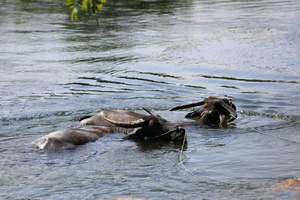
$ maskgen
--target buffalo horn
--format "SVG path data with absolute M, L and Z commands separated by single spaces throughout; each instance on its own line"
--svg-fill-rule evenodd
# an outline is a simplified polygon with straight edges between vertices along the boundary
M 232 121 L 237 118 L 237 114 L 235 110 L 230 106 L 223 101 L 220 102 L 220 103 L 231 115 L 230 119 L 226 121 L 228 122 Z M 233 104 L 232 105 L 235 109 L 235 105 Z
M 146 122 L 146 120 L 142 119 L 143 118 L 137 120 L 126 122 L 114 121 L 116 120 L 109 119 L 104 116 L 102 116 L 104 119 L 113 124 L 117 126 L 123 127 L 126 128 L 135 128 L 144 126 L 144 125 Z
M 174 107 L 169 111 L 172 111 L 182 109 L 193 107 L 197 106 L 202 105 L 204 104 L 204 100 L 201 100 L 201 101 L 190 103 L 175 107 Z
M 153 115 L 153 114 L 149 109 L 142 107 L 142 109 L 146 111 L 148 114 Z

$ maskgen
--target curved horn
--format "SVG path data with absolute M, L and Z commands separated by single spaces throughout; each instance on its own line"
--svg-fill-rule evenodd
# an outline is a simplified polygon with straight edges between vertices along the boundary
M 144 126 L 146 122 L 146 120 L 142 118 L 137 120 L 125 122 L 116 121 L 111 119 L 106 118 L 105 116 L 101 115 L 103 118 L 114 125 L 126 128 L 135 128 Z
M 227 122 L 230 122 L 236 119 L 237 118 L 237 114 L 235 108 L 234 110 L 235 106 L 236 105 L 232 104 L 232 107 L 227 104 L 222 100 L 221 102 L 220 100 L 220 103 L 222 106 L 223 107 L 231 114 L 229 121 L 228 119 Z
M 172 111 L 181 109 L 193 107 L 197 106 L 202 105 L 204 104 L 204 100 L 201 100 L 201 101 L 190 103 L 181 105 L 181 106 L 174 107 L 171 109 L 169 110 Z
M 152 116 L 156 117 L 157 118 L 161 118 L 160 115 L 154 113 L 147 109 L 143 107 L 141 108 L 143 109 Z
M 153 114 L 149 109 L 142 107 L 142 109 L 146 111 L 148 114 L 153 115 Z

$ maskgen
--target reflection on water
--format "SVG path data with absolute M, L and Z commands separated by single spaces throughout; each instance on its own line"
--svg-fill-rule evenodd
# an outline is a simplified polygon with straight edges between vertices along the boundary
M 267 190 L 273 185 L 289 178 L 299 178 L 300 165 L 298 157 L 299 142 L 300 84 L 299 55 L 300 49 L 299 28 L 300 6 L 297 0 L 287 1 L 261 0 L 257 1 L 168 1 L 164 0 L 146 1 L 139 0 L 107 2 L 100 14 L 100 26 L 95 26 L 93 20 L 83 13 L 77 22 L 70 22 L 70 9 L 60 2 L 17 0 L 2 2 L 0 9 L 0 112 L 1 178 L 0 183 L 2 199 L 58 199 L 63 193 L 67 199 L 109 199 L 124 198 L 161 199 L 165 198 L 184 199 L 274 199 L 278 198 L 295 199 L 300 198 L 297 194 Z M 196 101 L 209 96 L 232 98 L 238 109 L 239 121 L 235 121 L 225 128 L 192 127 L 188 129 L 188 142 L 183 154 L 183 163 L 192 174 L 185 170 L 179 163 L 180 144 L 122 141 L 119 134 L 105 136 L 94 143 L 84 145 L 73 151 L 50 153 L 30 149 L 29 144 L 39 136 L 57 130 L 77 126 L 76 119 L 82 116 L 94 114 L 103 109 L 129 109 L 143 112 L 140 107 L 145 107 L 173 122 L 183 121 L 188 110 L 169 112 L 169 108 L 181 104 Z M 246 126 L 254 127 L 258 132 Z

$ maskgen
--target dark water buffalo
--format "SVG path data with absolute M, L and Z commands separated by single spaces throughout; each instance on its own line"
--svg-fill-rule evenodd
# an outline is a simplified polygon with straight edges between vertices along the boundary
M 80 120 L 81 125 L 90 125 L 88 126 L 84 126 L 62 130 L 50 133 L 35 140 L 32 144 L 42 149 L 50 150 L 65 149 L 74 149 L 77 145 L 81 145 L 90 142 L 96 141 L 101 136 L 106 133 L 113 133 L 115 132 L 128 134 L 123 139 L 157 140 L 167 140 L 169 141 L 182 140 L 185 134 L 185 130 L 159 116 L 152 113 L 145 109 L 150 115 L 141 114 L 133 111 L 121 110 L 104 110 L 97 115 Z
M 185 133 L 184 129 L 178 127 L 176 124 L 169 122 L 158 115 L 156 115 L 144 108 L 149 114 L 148 116 L 144 114 L 126 110 L 103 110 L 98 114 L 94 116 L 81 120 L 81 125 L 88 125 L 105 126 L 112 127 L 118 130 L 114 132 L 123 132 L 128 134 L 124 137 L 124 139 L 144 139 L 169 140 L 174 140 L 179 138 Z
M 202 107 L 195 111 L 188 113 L 185 117 L 187 118 L 194 119 L 198 120 L 194 123 L 197 125 L 209 125 L 218 124 L 221 126 L 226 123 L 229 122 L 234 121 L 237 116 L 236 110 L 236 106 L 234 105 L 230 99 L 224 98 L 208 97 L 203 100 L 196 102 L 186 104 L 172 108 L 171 111 L 187 108 L 198 106 L 202 106 Z

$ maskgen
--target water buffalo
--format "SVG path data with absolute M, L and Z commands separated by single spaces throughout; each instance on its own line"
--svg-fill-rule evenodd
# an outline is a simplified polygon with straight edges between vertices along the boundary
M 81 125 L 90 125 L 88 126 L 82 126 L 53 132 L 39 138 L 31 143 L 41 149 L 51 150 L 64 149 L 74 149 L 77 145 L 81 145 L 90 142 L 96 141 L 99 137 L 105 133 L 113 133 L 115 132 L 128 134 L 123 139 L 157 140 L 170 140 L 168 141 L 182 140 L 185 134 L 185 130 L 172 123 L 169 122 L 158 115 L 154 115 L 154 114 L 145 109 L 150 115 L 141 114 L 133 111 L 121 110 L 103 110 L 97 115 L 81 120 Z
M 107 126 L 118 130 L 114 132 L 123 132 L 128 134 L 122 139 L 145 139 L 168 140 L 176 140 L 184 135 L 185 131 L 184 129 L 178 127 L 176 124 L 169 122 L 160 116 L 155 114 L 144 108 L 143 109 L 150 114 L 147 115 L 127 110 L 103 110 L 98 114 L 94 116 L 81 120 L 81 125 L 86 125 Z
M 194 119 L 198 120 L 194 123 L 197 125 L 211 125 L 218 124 L 221 126 L 227 122 L 230 122 L 234 120 L 237 116 L 236 110 L 236 106 L 234 105 L 230 99 L 224 98 L 209 97 L 197 102 L 190 103 L 175 107 L 172 108 L 171 111 L 187 108 L 198 106 L 202 105 L 202 107 L 195 111 L 188 113 L 185 117 L 187 118 Z

